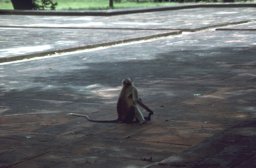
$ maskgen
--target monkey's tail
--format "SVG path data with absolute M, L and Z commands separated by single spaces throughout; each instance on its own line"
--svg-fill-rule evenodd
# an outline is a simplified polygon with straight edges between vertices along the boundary
M 87 115 L 75 113 L 69 113 L 66 115 L 72 116 L 83 117 L 87 119 L 87 120 L 91 122 L 102 123 L 117 123 L 120 121 L 118 119 L 112 120 L 96 120 L 92 119 Z

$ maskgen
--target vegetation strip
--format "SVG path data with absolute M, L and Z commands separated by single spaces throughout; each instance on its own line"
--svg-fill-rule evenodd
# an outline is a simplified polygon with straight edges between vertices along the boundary
M 211 4 L 196 4 L 188 5 L 174 6 L 164 7 L 146 8 L 130 9 L 120 10 L 116 9 L 112 10 L 94 11 L 53 11 L 23 10 L 0 10 L 0 14 L 13 15 L 43 15 L 64 16 L 81 16 L 85 15 L 90 16 L 111 16 L 118 15 L 131 14 L 138 13 L 155 12 L 171 10 L 189 9 L 194 8 L 215 8 L 222 7 L 220 8 L 226 7 L 224 8 L 233 7 L 239 8 L 248 7 L 256 7 L 256 3 L 213 3 Z

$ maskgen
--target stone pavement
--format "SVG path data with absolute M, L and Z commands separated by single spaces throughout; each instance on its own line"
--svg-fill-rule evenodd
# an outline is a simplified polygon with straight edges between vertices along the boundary
M 41 16 L 19 15 L 2 15 L 0 19 L 0 31 L 1 35 L 0 44 L 0 62 L 34 57 L 57 53 L 97 47 L 102 46 L 108 46 L 113 44 L 152 38 L 180 33 L 179 30 L 188 31 L 195 31 L 218 27 L 222 26 L 255 21 L 255 8 L 251 7 L 252 8 L 201 8 L 156 12 L 136 14 L 123 15 L 107 17 L 91 16 Z
M 239 168 L 246 167 L 255 167 L 256 150 L 255 145 L 255 119 L 256 115 L 255 96 L 256 91 L 255 84 L 256 75 L 255 46 L 256 35 L 253 30 L 255 26 L 255 8 L 199 8 L 106 17 L 86 16 L 81 17 L 41 16 L 20 16 L 4 15 L 0 16 L 1 32 L 1 48 L 0 53 L 6 58 L 14 57 L 18 60 L 23 58 L 17 52 L 16 47 L 23 51 L 28 47 L 33 48 L 25 54 L 40 56 L 39 52 L 65 50 L 69 48 L 83 47 L 88 45 L 118 41 L 140 37 L 147 39 L 152 36 L 151 40 L 106 47 L 54 55 L 50 57 L 40 57 L 36 59 L 15 61 L 4 59 L 0 65 L 0 167 L 31 168 L 55 167 L 68 168 L 86 167 L 97 168 L 105 167 L 122 168 L 153 167 L 231 167 Z M 82 118 L 72 117 L 65 115 L 70 112 L 84 113 L 98 119 L 115 119 L 115 106 L 120 87 L 120 81 L 127 76 L 133 77 L 140 94 L 146 104 L 155 111 L 152 121 L 142 126 L 135 124 L 103 124 L 91 123 Z M 156 39 L 152 37 L 156 35 L 163 34 L 162 38 Z M 168 37 L 163 33 L 176 33 Z M 50 36 L 40 36 L 47 31 Z M 49 47 L 34 49 L 40 45 Z M 33 41 L 34 37 L 41 40 Z

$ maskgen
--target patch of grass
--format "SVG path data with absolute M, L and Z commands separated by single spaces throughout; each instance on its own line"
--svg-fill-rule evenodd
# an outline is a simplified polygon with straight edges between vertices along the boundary
M 58 3 L 57 10 L 68 10 L 66 9 L 72 10 L 87 9 L 91 10 L 104 9 L 109 9 L 109 0 L 75 0 L 71 1 L 65 0 L 57 0 Z M 136 8 L 151 7 L 172 5 L 175 3 L 156 3 L 148 1 L 141 2 L 137 3 L 136 1 L 133 2 L 125 0 L 122 0 L 121 3 L 114 2 L 114 7 L 115 9 L 126 8 Z
M 11 0 L 0 0 L 0 9 L 13 9 L 11 2 Z
M 72 10 L 89 9 L 107 9 L 108 7 L 108 0 L 71 0 L 73 1 L 67 0 L 57 0 L 58 4 L 56 10 Z
M 115 3 L 114 6 L 116 8 L 140 8 L 153 7 L 168 6 L 176 5 L 178 3 L 170 2 L 165 2 L 159 3 L 146 1 L 144 2 L 139 2 L 139 3 L 127 1 L 123 1 L 122 3 Z
M 58 4 L 56 8 L 56 10 L 94 10 L 109 9 L 109 0 L 64 0 L 54 0 L 59 3 Z M 174 3 L 158 3 L 150 2 L 149 0 L 142 2 L 137 3 L 136 1 L 122 0 L 121 3 L 118 3 L 114 2 L 114 7 L 115 9 L 126 8 L 140 8 L 149 7 L 168 6 L 176 4 Z M 0 9 L 13 9 L 11 2 L 11 0 L 0 0 Z

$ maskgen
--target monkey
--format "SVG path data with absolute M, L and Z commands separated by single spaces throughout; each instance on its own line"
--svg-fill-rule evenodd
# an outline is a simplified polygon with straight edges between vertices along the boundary
M 116 108 L 117 110 L 117 119 L 113 120 L 95 120 L 91 119 L 88 115 L 79 114 L 75 113 L 69 113 L 68 115 L 76 116 L 81 117 L 85 117 L 88 121 L 92 122 L 105 123 L 129 123 L 138 122 L 141 124 L 151 120 L 151 115 L 155 114 L 154 113 L 151 109 L 146 106 L 138 96 L 138 92 L 136 87 L 134 86 L 133 81 L 129 78 L 127 78 L 122 81 L 122 88 L 118 99 Z M 144 117 L 138 106 L 138 105 L 145 109 L 145 110 L 149 112 L 149 115 L 146 117 Z

